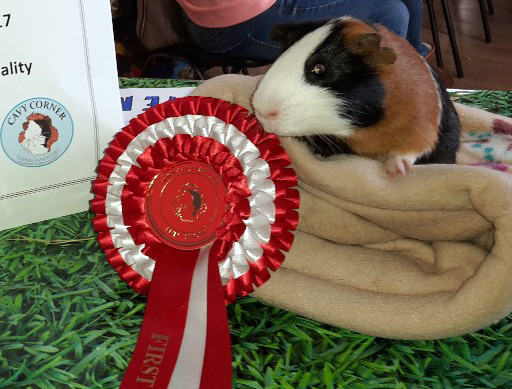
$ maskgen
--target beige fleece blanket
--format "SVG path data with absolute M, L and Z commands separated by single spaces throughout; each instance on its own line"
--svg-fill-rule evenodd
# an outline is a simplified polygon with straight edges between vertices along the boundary
M 283 137 L 282 143 L 289 153 L 298 176 L 301 195 L 300 221 L 294 244 L 284 264 L 254 295 L 261 300 L 325 323 L 383 337 L 409 339 L 432 339 L 464 334 L 484 327 L 502 318 L 512 310 L 512 174 L 507 173 L 512 120 L 457 104 L 463 127 L 463 141 L 457 165 L 415 166 L 409 175 L 392 179 L 385 175 L 381 162 L 357 156 L 341 156 L 328 160 L 317 159 L 295 140 Z M 203 83 L 193 94 L 221 98 L 242 104 L 250 108 L 250 95 L 256 83 L 254 78 L 222 76 Z

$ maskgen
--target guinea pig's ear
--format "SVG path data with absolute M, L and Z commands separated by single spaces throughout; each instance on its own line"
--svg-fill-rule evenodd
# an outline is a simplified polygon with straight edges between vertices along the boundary
M 359 34 L 353 41 L 354 53 L 358 54 L 364 57 L 370 65 L 379 68 L 383 66 L 390 65 L 394 63 L 396 59 L 395 51 L 390 48 L 380 46 L 381 40 L 381 36 L 377 33 L 365 33 L 363 34 Z
M 287 49 L 291 46 L 296 42 L 304 37 L 308 33 L 313 31 L 327 23 L 327 20 L 320 20 L 311 22 L 296 24 L 280 24 L 272 26 L 271 35 L 271 39 L 281 44 L 283 51 Z
M 369 55 L 375 52 L 375 51 L 379 50 L 380 46 L 381 38 L 379 34 L 375 33 L 362 33 L 364 34 L 359 34 L 355 37 L 354 42 L 354 53 L 362 55 Z

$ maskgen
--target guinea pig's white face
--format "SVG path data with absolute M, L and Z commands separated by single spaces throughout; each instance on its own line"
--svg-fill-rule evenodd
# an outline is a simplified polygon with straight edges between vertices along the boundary
M 261 80 L 253 96 L 252 104 L 257 118 L 262 124 L 266 131 L 282 136 L 300 136 L 320 134 L 332 134 L 340 136 L 347 136 L 351 134 L 353 127 L 348 119 L 340 116 L 340 111 L 343 107 L 344 101 L 326 88 L 316 85 L 307 82 L 304 74 L 306 61 L 317 47 L 329 36 L 332 28 L 331 24 L 327 24 L 306 35 L 300 40 L 294 44 L 278 58 Z

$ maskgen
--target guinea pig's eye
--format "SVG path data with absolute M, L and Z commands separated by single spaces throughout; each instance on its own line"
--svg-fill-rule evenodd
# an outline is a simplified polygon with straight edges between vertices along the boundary
M 312 72 L 318 75 L 321 75 L 325 73 L 326 69 L 325 65 L 318 63 L 320 64 L 317 64 L 313 67 Z

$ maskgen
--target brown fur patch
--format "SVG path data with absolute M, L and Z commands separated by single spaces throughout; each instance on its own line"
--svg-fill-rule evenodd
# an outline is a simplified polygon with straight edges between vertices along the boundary
M 372 27 L 356 19 L 340 19 L 344 26 L 344 31 L 349 50 L 358 50 L 361 40 L 361 34 L 379 34 L 380 38 L 378 53 L 382 49 L 389 50 L 396 54 L 396 60 L 391 64 L 385 53 L 375 56 L 369 55 L 368 60 L 373 61 L 380 70 L 379 77 L 386 90 L 386 96 L 384 102 L 384 118 L 375 125 L 361 129 L 356 129 L 353 135 L 344 139 L 358 154 L 369 156 L 382 156 L 390 154 L 401 155 L 421 155 L 432 149 L 437 142 L 439 134 L 439 122 L 441 113 L 439 92 L 430 70 L 422 57 L 407 41 L 381 26 Z M 376 46 L 372 41 L 370 48 Z

